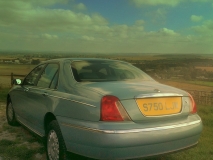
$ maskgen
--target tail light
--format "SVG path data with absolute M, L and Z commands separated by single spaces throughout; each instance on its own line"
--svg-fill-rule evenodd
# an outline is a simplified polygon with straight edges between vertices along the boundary
M 192 96 L 192 95 L 189 94 L 190 99 L 191 101 L 191 105 L 190 112 L 193 113 L 193 114 L 197 112 L 196 104 Z
M 122 105 L 117 97 L 109 95 L 105 96 L 104 96 L 101 101 L 101 116 L 100 120 L 103 121 L 119 121 L 130 120 L 130 119 L 128 115 Z

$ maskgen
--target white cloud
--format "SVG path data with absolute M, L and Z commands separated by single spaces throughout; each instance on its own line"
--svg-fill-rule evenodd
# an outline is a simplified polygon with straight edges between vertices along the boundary
M 59 37 L 56 35 L 52 35 L 45 33 L 46 34 L 42 34 L 42 38 L 43 37 L 47 39 L 57 39 Z
M 202 20 L 204 18 L 201 16 L 192 15 L 191 17 L 191 21 L 196 22 L 198 22 Z
M 181 39 L 182 41 L 182 38 L 180 34 L 175 32 L 175 31 L 172 30 L 167 28 L 162 28 L 157 31 L 153 31 L 144 33 L 143 38 L 147 40 L 147 42 L 151 43 L 155 44 L 153 43 L 158 43 L 162 45 L 163 44 L 168 44 L 166 43 L 170 44 L 172 43 L 174 44 L 180 41 Z
M 90 37 L 85 35 L 83 36 L 82 37 L 83 41 L 84 40 L 92 41 L 96 38 L 92 37 Z
M 156 23 L 159 24 L 165 23 L 167 14 L 167 10 L 162 8 L 160 8 L 154 11 L 148 12 L 147 11 L 146 16 L 148 16 L 151 20 L 152 22 L 156 24 Z
M 40 6 L 50 6 L 56 4 L 65 4 L 69 1 L 67 0 L 32 0 L 30 1 L 26 0 L 22 0 L 22 1 L 26 3 L 27 2 L 29 2 L 33 4 L 33 5 Z M 18 1 L 16 0 L 15 0 L 13 1 Z M 17 0 L 19 1 L 21 0 L 19 0 Z
M 211 35 L 212 37 L 213 33 L 213 20 L 207 20 L 209 21 L 205 21 L 202 25 L 198 26 L 193 26 L 192 29 L 195 33 L 205 35 Z
M 139 7 L 143 5 L 154 5 L 152 6 L 161 5 L 175 6 L 177 5 L 182 1 L 184 0 L 130 0 L 138 7 Z
M 106 19 L 100 15 L 99 14 L 95 14 L 91 15 L 80 13 L 76 13 L 70 10 L 58 9 L 50 9 L 39 7 L 34 7 L 32 4 L 28 3 L 24 3 L 20 0 L 18 0 L 13 3 L 10 2 L 12 1 L 5 1 L 0 3 L 5 7 L 0 7 L 0 26 L 14 26 L 17 30 L 17 28 L 21 28 L 27 30 L 36 31 L 34 30 L 45 31 L 67 31 L 74 32 L 76 29 L 78 33 L 81 29 L 81 28 L 85 28 L 94 25 L 107 25 L 108 23 Z
M 87 9 L 85 5 L 82 3 L 77 4 L 75 7 L 78 11 L 79 10 L 83 11 Z
M 158 33 L 163 36 L 177 36 L 180 35 L 172 30 L 165 28 L 163 28 L 159 30 Z
M 181 3 L 183 3 L 187 1 L 196 2 L 212 2 L 212 0 L 129 0 L 131 4 L 132 2 L 136 7 L 140 7 L 146 5 L 154 6 L 161 5 L 170 6 L 174 7 L 180 4 Z
M 137 20 L 135 23 L 136 26 L 140 26 L 145 24 L 145 21 L 143 20 Z

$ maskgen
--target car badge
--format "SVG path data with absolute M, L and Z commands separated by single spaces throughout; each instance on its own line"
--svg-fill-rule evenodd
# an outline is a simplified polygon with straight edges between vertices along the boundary
M 155 89 L 153 90 L 159 93 L 162 92 L 158 89 Z

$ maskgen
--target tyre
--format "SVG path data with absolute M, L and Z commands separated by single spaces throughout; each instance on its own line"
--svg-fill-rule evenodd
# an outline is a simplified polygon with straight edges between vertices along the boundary
M 63 137 L 59 126 L 57 121 L 55 120 L 54 120 L 50 122 L 47 128 L 47 140 L 46 144 L 47 158 L 49 160 L 66 160 L 67 158 L 67 152 Z
M 16 119 L 14 110 L 11 102 L 9 102 L 6 107 L 6 115 L 8 124 L 12 126 L 17 126 L 18 124 L 17 120 Z

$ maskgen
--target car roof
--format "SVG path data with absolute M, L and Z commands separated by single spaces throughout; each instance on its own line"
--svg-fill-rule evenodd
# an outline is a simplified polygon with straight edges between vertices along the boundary
M 62 62 L 67 60 L 72 61 L 111 61 L 124 62 L 122 61 L 114 60 L 110 59 L 98 58 L 59 58 L 57 59 L 53 59 L 41 62 L 42 65 L 42 63 L 53 62 Z

